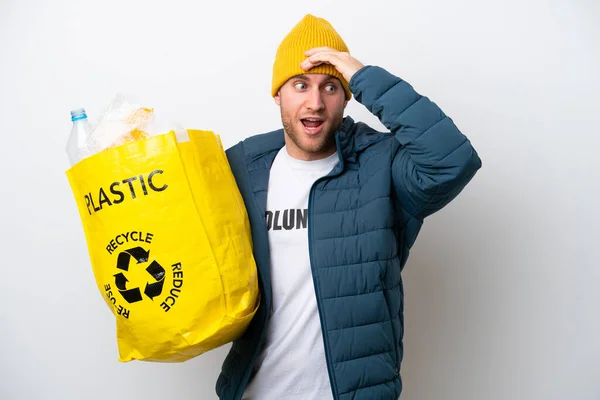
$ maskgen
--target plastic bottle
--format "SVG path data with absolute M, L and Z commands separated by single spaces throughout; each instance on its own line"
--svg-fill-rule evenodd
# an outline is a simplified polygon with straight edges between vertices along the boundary
M 71 117 L 73 124 L 66 148 L 67 153 L 71 166 L 74 165 L 86 157 L 85 145 L 87 140 L 91 134 L 93 129 L 88 119 L 84 108 L 71 110 Z

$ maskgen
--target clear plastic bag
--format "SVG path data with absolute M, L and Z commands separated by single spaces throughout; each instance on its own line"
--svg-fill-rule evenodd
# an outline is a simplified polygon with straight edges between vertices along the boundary
M 133 141 L 146 139 L 173 131 L 178 142 L 186 142 L 190 140 L 186 129 L 162 116 L 153 109 L 130 100 L 124 95 L 119 93 L 104 111 L 95 125 L 93 131 L 83 147 L 79 149 L 81 158 L 86 158 L 105 150 Z

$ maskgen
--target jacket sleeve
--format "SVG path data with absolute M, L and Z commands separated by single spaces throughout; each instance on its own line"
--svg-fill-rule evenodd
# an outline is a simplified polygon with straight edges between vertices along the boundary
M 426 97 L 420 95 L 408 83 L 379 67 L 367 66 L 356 72 L 350 82 L 350 88 L 356 99 L 380 120 L 395 136 L 400 145 L 392 161 L 392 175 L 393 185 L 402 207 L 405 223 L 411 218 L 422 219 L 439 210 L 459 194 L 481 166 L 481 160 L 469 141 L 457 128 L 451 119 L 444 114 L 440 108 Z

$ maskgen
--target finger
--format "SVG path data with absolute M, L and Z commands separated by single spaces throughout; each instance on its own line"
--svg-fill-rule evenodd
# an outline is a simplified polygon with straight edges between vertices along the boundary
M 325 61 L 316 61 L 312 62 L 307 59 L 301 63 L 301 68 L 305 70 L 306 71 L 310 70 L 310 69 L 319 65 L 326 64 L 330 64 L 329 62 Z
M 323 62 L 329 63 L 333 65 L 337 65 L 341 62 L 341 58 L 339 57 L 339 53 L 335 52 L 319 52 L 307 58 L 307 61 L 313 64 L 318 63 L 325 63 Z
M 307 50 L 304 54 L 308 57 L 315 54 L 316 53 L 325 51 L 328 52 L 335 51 L 335 50 L 329 47 L 325 46 L 326 47 L 321 47 L 313 48 L 309 50 Z
M 322 52 L 309 57 L 301 63 L 301 67 L 306 70 L 318 65 L 325 64 L 330 64 L 335 66 L 339 62 L 339 58 L 334 53 Z

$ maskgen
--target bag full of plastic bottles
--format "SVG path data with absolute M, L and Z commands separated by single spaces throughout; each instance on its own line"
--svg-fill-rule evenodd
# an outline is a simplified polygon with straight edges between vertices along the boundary
M 72 166 L 66 173 L 77 205 L 98 290 L 115 317 L 120 361 L 140 360 L 170 362 L 184 361 L 234 340 L 243 333 L 258 308 L 259 296 L 256 266 L 253 256 L 249 221 L 243 201 L 231 171 L 219 136 L 210 131 L 184 129 L 161 120 L 154 109 L 133 104 L 119 95 L 93 127 L 82 109 L 72 111 L 73 129 L 66 147 Z

